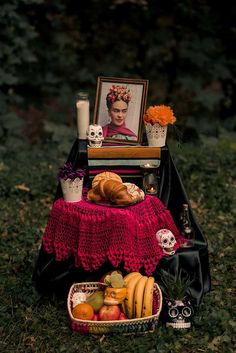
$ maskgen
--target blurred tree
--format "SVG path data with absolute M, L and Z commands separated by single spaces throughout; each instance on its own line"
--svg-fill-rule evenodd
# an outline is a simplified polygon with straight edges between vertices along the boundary
M 181 0 L 177 2 L 172 0 L 159 1 L 151 0 L 93 0 L 81 1 L 71 0 L 54 2 L 50 0 L 10 0 L 1 6 L 0 25 L 1 29 L 0 42 L 0 83 L 1 93 L 0 100 L 6 102 L 5 107 L 17 105 L 26 110 L 27 122 L 29 118 L 29 107 L 33 104 L 36 108 L 45 112 L 45 118 L 72 124 L 74 110 L 74 96 L 77 90 L 84 89 L 89 91 L 93 108 L 95 97 L 97 75 L 108 76 L 142 78 L 149 79 L 148 104 L 170 104 L 174 110 L 181 128 L 191 126 L 199 131 L 216 133 L 220 121 L 235 117 L 235 60 L 232 55 L 232 44 L 235 39 L 235 6 L 231 7 L 205 0 Z

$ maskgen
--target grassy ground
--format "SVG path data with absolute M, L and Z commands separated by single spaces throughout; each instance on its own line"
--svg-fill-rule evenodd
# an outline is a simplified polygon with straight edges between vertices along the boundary
M 199 222 L 208 240 L 212 281 L 212 291 L 206 295 L 195 317 L 193 327 L 190 331 L 177 332 L 160 326 L 154 334 L 124 336 L 120 335 L 90 336 L 76 334 L 70 331 L 66 307 L 66 303 L 55 298 L 41 298 L 32 286 L 31 277 L 42 235 L 52 203 L 57 182 L 55 176 L 58 168 L 64 161 L 69 151 L 58 142 L 51 139 L 41 145 L 29 146 L 20 138 L 15 136 L 7 140 L 0 149 L 0 200 L 1 204 L 0 227 L 1 242 L 0 247 L 1 264 L 0 301 L 0 352 L 8 353 L 12 352 L 25 353 L 32 352 L 43 353 L 48 352 L 113 353 L 117 352 L 184 353 L 209 352 L 232 353 L 236 350 L 234 336 L 236 324 L 233 320 L 233 307 L 236 292 L 233 282 L 235 252 L 236 186 L 236 145 L 229 140 L 210 141 L 206 144 L 185 146 L 181 149 L 170 147 Z

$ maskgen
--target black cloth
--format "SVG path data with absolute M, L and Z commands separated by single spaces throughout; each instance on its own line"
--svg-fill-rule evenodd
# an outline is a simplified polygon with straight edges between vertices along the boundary
M 187 290 L 187 294 L 191 296 L 195 304 L 199 305 L 205 293 L 210 292 L 210 275 L 208 259 L 208 249 L 207 242 L 192 211 L 190 204 L 180 177 L 168 148 L 164 146 L 161 150 L 160 179 L 159 192 L 158 196 L 170 212 L 177 226 L 179 226 L 179 217 L 181 209 L 183 203 L 189 203 L 190 218 L 195 234 L 195 242 L 193 247 L 189 248 L 180 248 L 174 255 L 162 258 L 159 263 L 153 275 L 165 294 L 165 287 L 163 283 L 161 273 L 164 272 L 174 278 L 187 274 L 191 282 Z M 33 278 L 33 282 L 37 290 L 41 293 L 55 294 L 61 296 L 66 296 L 72 283 L 88 281 L 98 281 L 104 273 L 114 269 L 108 261 L 97 271 L 89 272 L 81 268 L 76 268 L 72 257 L 68 260 L 59 262 L 55 260 L 54 254 L 48 254 L 41 246 L 34 269 Z M 73 165 L 87 168 L 87 154 L 86 141 L 80 141 L 77 139 L 74 143 L 68 157 L 67 162 L 71 161 Z M 54 198 L 57 199 L 63 195 L 59 184 Z M 118 268 L 126 275 L 122 265 Z M 89 179 L 84 182 L 89 187 Z

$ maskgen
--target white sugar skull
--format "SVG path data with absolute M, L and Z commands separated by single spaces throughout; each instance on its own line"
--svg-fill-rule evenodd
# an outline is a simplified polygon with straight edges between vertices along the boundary
M 102 142 L 104 138 L 103 135 L 103 131 L 101 126 L 96 124 L 90 124 L 87 130 L 87 138 L 89 142 L 89 146 L 91 147 L 98 148 L 102 146 Z
M 156 234 L 156 238 L 160 246 L 165 254 L 172 255 L 175 253 L 174 246 L 176 244 L 176 240 L 175 237 L 172 232 L 168 229 L 160 229 Z

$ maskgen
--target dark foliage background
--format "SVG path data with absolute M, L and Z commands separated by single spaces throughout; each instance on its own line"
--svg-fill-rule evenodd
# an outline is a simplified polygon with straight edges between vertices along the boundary
M 16 116 L 24 119 L 27 134 L 32 142 L 44 139 L 44 121 L 66 122 L 70 126 L 74 124 L 74 107 L 75 95 L 78 90 L 88 90 L 90 94 L 92 117 L 97 75 L 108 76 L 144 78 L 149 80 L 148 104 L 169 104 L 173 107 L 185 139 L 197 138 L 200 133 L 217 136 L 226 131 L 235 131 L 235 81 L 236 65 L 232 51 L 236 35 L 235 17 L 236 13 L 235 3 L 229 6 L 228 2 L 215 2 L 207 0 L 164 1 L 146 0 L 89 0 L 83 1 L 69 0 L 65 1 L 35 0 L 9 0 L 1 4 L 0 26 L 1 30 L 0 41 L 0 97 L 1 115 L 0 136 L 5 135 L 10 125 L 16 123 Z
M 0 352 L 37 353 L 53 352 L 110 353 L 122 352 L 177 353 L 235 353 L 235 285 L 234 281 L 236 198 L 235 85 L 235 60 L 232 54 L 236 36 L 235 13 L 235 4 L 205 0 L 154 1 L 134 0 L 56 0 L 2 0 L 0 6 L 0 253 Z M 40 297 L 33 287 L 31 280 L 34 265 L 57 185 L 56 176 L 58 167 L 65 161 L 76 136 L 75 117 L 75 95 L 78 90 L 89 90 L 92 118 L 97 75 L 139 78 L 149 79 L 148 104 L 171 104 L 178 120 L 178 126 L 183 135 L 182 148 L 177 147 L 176 141 L 169 139 L 169 145 L 194 210 L 208 242 L 212 283 L 212 290 L 204 299 L 195 316 L 192 330 L 181 332 L 166 329 L 160 325 L 155 334 L 128 336 L 107 335 L 102 337 L 77 335 L 70 331 L 65 302 L 55 298 Z

